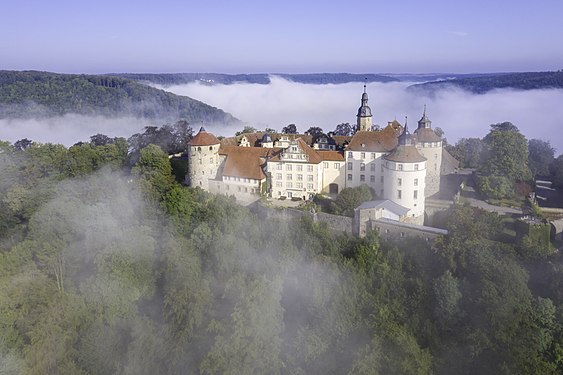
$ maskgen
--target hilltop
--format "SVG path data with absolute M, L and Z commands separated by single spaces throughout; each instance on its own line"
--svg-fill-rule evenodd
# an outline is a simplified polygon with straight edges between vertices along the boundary
M 72 113 L 87 115 L 124 116 L 171 121 L 182 119 L 195 123 L 241 124 L 240 120 L 219 109 L 189 97 L 176 95 L 132 80 L 115 76 L 64 74 L 34 71 L 0 71 L 0 118 L 23 118 L 56 116 Z
M 453 79 L 442 80 L 417 84 L 408 87 L 411 90 L 420 90 L 432 93 L 445 88 L 452 87 L 457 87 L 476 94 L 482 94 L 495 89 L 500 89 L 509 88 L 523 90 L 558 88 L 563 88 L 563 70 L 550 72 L 534 72 L 489 74 L 480 76 L 457 77 Z
M 237 83 L 267 84 L 271 83 L 271 76 L 277 76 L 292 82 L 310 84 L 338 84 L 354 82 L 393 82 L 399 80 L 385 75 L 373 74 L 327 73 L 289 74 L 282 73 L 238 74 L 206 73 L 172 73 L 168 74 L 122 73 L 110 74 L 110 75 L 130 79 L 166 86 L 184 84 L 197 82 L 210 85 L 219 84 L 223 84 L 227 85 Z

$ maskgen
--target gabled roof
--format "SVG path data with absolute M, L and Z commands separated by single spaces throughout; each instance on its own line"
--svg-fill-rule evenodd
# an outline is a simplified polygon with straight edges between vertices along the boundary
M 323 161 L 345 161 L 345 159 L 343 153 L 338 151 L 328 151 L 318 150 L 317 152 Z
M 307 155 L 308 160 L 306 161 L 310 164 L 319 164 L 322 160 L 322 159 L 318 152 L 313 149 L 301 138 L 297 138 L 295 141 L 298 143 L 298 147 L 302 150 L 303 153 Z M 272 158 L 269 160 L 274 161 L 281 161 L 281 155 L 283 151 L 288 149 L 275 149 L 280 151 L 274 153 Z
M 219 154 L 227 156 L 226 157 L 225 163 L 222 174 L 225 176 L 248 178 L 258 180 L 262 180 L 266 178 L 262 165 L 265 164 L 266 160 L 274 154 L 280 151 L 280 149 L 256 147 L 222 146 L 219 150 Z
M 406 215 L 409 211 L 409 209 L 394 202 L 390 200 L 375 200 L 362 203 L 357 209 L 375 209 L 382 208 L 394 213 L 398 215 L 398 216 L 402 216 Z
M 356 132 L 346 150 L 357 151 L 380 152 L 387 152 L 395 148 L 398 142 L 397 140 L 402 131 L 402 127 L 399 129 L 390 124 L 382 130 L 378 131 L 360 131 Z
M 191 146 L 207 146 L 220 144 L 220 141 L 213 134 L 209 133 L 207 133 L 203 127 L 200 130 L 188 143 Z
M 454 168 L 458 168 L 460 163 L 460 162 L 447 151 L 446 148 L 442 148 L 442 160 L 448 163 L 454 167 Z

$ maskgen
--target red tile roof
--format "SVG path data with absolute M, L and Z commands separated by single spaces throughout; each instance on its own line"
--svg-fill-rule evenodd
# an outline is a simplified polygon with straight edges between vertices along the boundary
M 266 176 L 263 170 L 263 166 L 268 158 L 281 150 L 277 148 L 248 147 L 230 146 L 224 146 L 222 145 L 218 153 L 226 156 L 225 164 L 222 174 L 226 176 L 249 178 L 259 180 L 266 178 Z
M 396 147 L 398 142 L 398 137 L 402 130 L 401 126 L 395 126 L 391 123 L 380 131 L 360 131 L 356 132 L 346 150 L 357 151 L 382 152 L 386 152 L 390 151 Z
M 191 146 L 207 146 L 219 144 L 220 142 L 213 134 L 209 133 L 208 134 L 205 130 L 201 130 L 187 143 Z
M 345 159 L 343 153 L 336 151 L 319 151 L 321 150 L 317 151 L 322 160 L 327 161 L 344 161 Z

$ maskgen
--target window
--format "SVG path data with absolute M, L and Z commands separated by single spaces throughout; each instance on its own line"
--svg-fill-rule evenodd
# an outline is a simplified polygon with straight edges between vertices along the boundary
M 299 172 L 303 170 L 303 166 L 301 165 L 297 165 L 296 168 L 297 166 L 297 171 L 299 171 Z
M 248 192 L 248 188 L 246 187 L 244 187 L 244 192 L 247 193 Z
M 353 168 L 353 164 L 352 162 L 348 162 L 347 168 L 348 170 L 352 170 Z
M 213 147 L 211 146 L 209 146 L 209 150 L 213 150 Z
M 350 152 L 348 152 L 348 156 L 349 158 L 353 158 L 353 154 L 350 150 Z
M 286 173 L 286 179 L 290 181 L 292 180 L 292 174 L 288 173 L 287 175 Z
M 335 169 L 339 169 L 340 167 L 339 163 L 334 163 L 334 167 Z
M 414 186 L 418 186 L 418 178 L 415 178 L 414 181 Z
M 419 170 L 419 165 L 417 164 L 414 165 L 414 170 L 417 170 L 415 171 Z
M 276 175 L 276 179 L 281 180 L 282 178 L 282 174 L 281 173 L 277 173 Z
M 348 174 L 347 176 L 347 180 L 350 181 L 352 180 L 352 174 Z
M 375 153 L 371 153 L 371 158 L 373 161 L 376 157 L 376 154 Z
M 372 175 L 370 177 L 370 182 L 373 182 L 371 183 L 375 182 L 375 177 L 376 176 Z
M 414 190 L 413 194 L 413 198 L 416 199 L 418 199 L 418 190 Z
M 360 166 L 360 171 L 365 171 L 365 163 L 361 163 Z
M 307 167 L 307 171 L 309 172 L 313 172 L 313 166 L 312 165 L 308 165 Z
M 214 160 L 212 156 L 210 159 L 210 164 L 213 164 Z
M 281 181 L 277 181 L 276 183 L 276 187 L 281 188 L 282 186 L 282 182 Z
M 380 183 L 383 183 L 384 181 L 384 176 L 380 176 Z
M 297 174 L 297 179 L 298 181 L 302 181 L 303 179 L 303 175 L 301 174 Z
M 328 162 L 324 162 L 323 165 L 324 168 L 327 169 L 329 168 L 329 163 Z
M 374 172 L 376 168 L 376 167 L 375 163 L 371 163 L 370 166 L 370 171 Z
M 402 186 L 402 178 L 398 178 L 397 181 L 398 186 Z
M 361 159 L 365 159 L 365 152 L 362 152 L 361 155 Z
M 438 154 L 435 154 L 434 157 L 436 160 L 438 158 Z
M 280 163 L 279 162 L 276 166 L 276 170 L 282 170 L 282 164 Z
M 402 192 L 401 190 L 397 190 L 397 197 L 398 199 L 402 199 Z
M 313 181 L 313 175 L 307 175 L 307 181 Z
M 384 189 L 381 189 L 380 192 L 380 197 L 383 198 L 384 196 Z
M 360 175 L 360 181 L 363 181 L 361 182 L 365 181 L 365 175 L 361 174 L 363 175 Z
M 303 183 L 298 182 L 296 185 L 296 186 L 298 189 L 302 189 L 303 187 Z
M 307 185 L 307 189 L 312 190 L 313 188 L 313 184 L 309 183 Z
M 435 162 L 434 167 L 435 172 L 437 169 L 437 165 Z
M 289 171 L 293 170 L 292 169 L 292 165 L 291 164 L 287 164 L 286 166 L 286 170 Z
M 403 170 L 403 164 L 398 164 L 397 167 L 398 170 L 401 171 Z
M 286 184 L 286 188 L 292 188 L 292 182 L 287 182 Z
M 380 167 L 382 167 L 380 169 L 382 174 L 384 171 L 384 166 L 382 163 Z

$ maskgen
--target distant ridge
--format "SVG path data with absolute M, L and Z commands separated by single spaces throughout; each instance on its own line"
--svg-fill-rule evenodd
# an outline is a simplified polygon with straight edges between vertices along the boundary
M 224 124 L 226 125 L 242 123 L 230 114 L 192 98 L 177 95 L 128 79 L 115 76 L 72 74 L 62 74 L 34 71 L 9 71 L 1 70 L 0 75 L 0 118 L 27 118 L 63 115 L 69 113 L 74 113 L 86 115 L 125 116 L 157 120 L 163 122 L 185 119 L 191 123 Z
M 340 84 L 354 82 L 389 82 L 400 81 L 396 78 L 377 74 L 325 73 L 288 74 L 284 73 L 237 74 L 209 73 L 165 73 L 161 74 L 141 73 L 112 73 L 111 76 L 115 76 L 167 86 L 191 83 L 197 82 L 210 85 L 219 84 L 249 83 L 256 84 L 267 84 L 271 83 L 270 76 L 276 76 L 296 83 L 317 84 Z
M 449 87 L 457 87 L 476 94 L 482 94 L 495 89 L 511 88 L 521 90 L 543 89 L 554 88 L 558 89 L 563 88 L 563 70 L 558 71 L 544 72 L 501 73 L 470 77 L 464 77 L 417 84 L 408 87 L 410 90 L 423 91 L 430 93 Z

